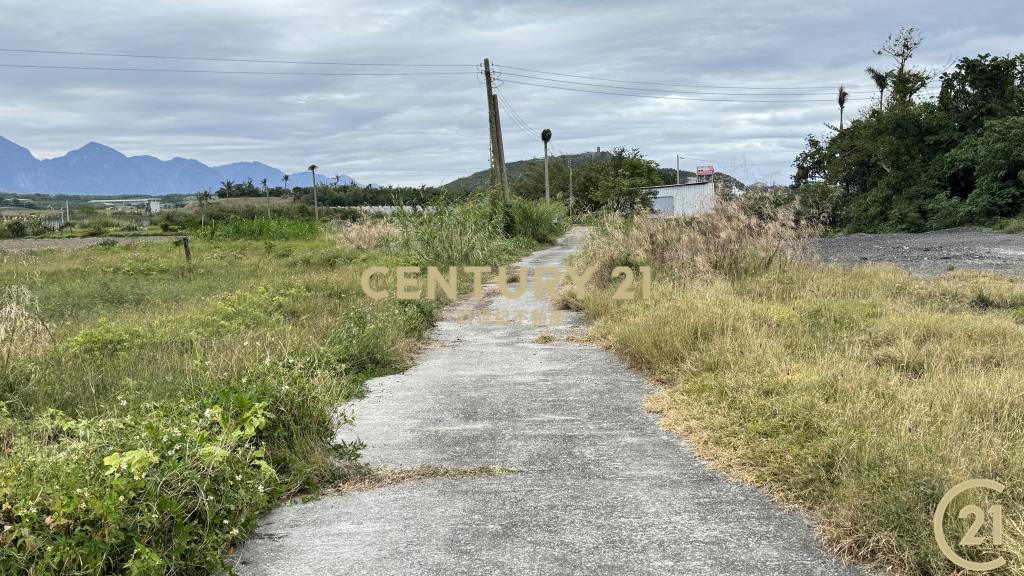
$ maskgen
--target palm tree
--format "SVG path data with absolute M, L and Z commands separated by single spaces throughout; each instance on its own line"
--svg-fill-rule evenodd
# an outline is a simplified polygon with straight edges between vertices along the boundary
M 228 180 L 220 182 L 221 189 L 220 187 L 219 195 L 226 198 L 233 197 L 236 185 L 232 180 Z
M 268 185 L 268 181 L 266 177 L 261 180 L 261 184 L 266 198 L 267 204 L 267 215 L 268 221 L 271 216 L 270 207 L 270 203 Z
M 847 101 L 849 94 L 845 89 L 843 85 L 840 85 L 838 89 L 837 100 L 839 106 L 840 112 L 840 120 L 839 129 L 842 130 L 843 128 L 843 117 L 844 113 L 845 105 Z
M 879 109 L 883 109 L 884 97 L 884 93 L 888 86 L 888 74 L 880 71 L 873 67 L 869 66 L 864 70 L 873 81 L 880 92 Z
M 341 176 L 336 174 L 334 177 L 334 183 L 336 187 L 339 186 L 340 182 Z
M 290 190 L 288 183 L 290 179 L 290 177 L 287 173 L 282 176 L 282 182 L 283 180 L 286 189 Z
M 549 202 L 550 198 L 549 170 L 548 165 L 548 145 L 552 137 L 552 133 L 550 129 L 544 129 L 541 133 L 541 138 L 544 145 L 544 154 L 545 196 L 545 200 Z
M 307 169 L 311 172 L 312 178 L 312 184 L 314 200 L 314 212 L 315 220 L 319 222 L 319 215 L 317 194 L 316 181 L 316 171 L 319 167 L 312 163 Z

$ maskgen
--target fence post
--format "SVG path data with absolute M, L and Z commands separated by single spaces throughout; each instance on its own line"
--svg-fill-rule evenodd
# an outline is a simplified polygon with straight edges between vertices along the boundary
M 186 261 L 190 265 L 192 260 L 190 246 L 188 237 L 183 237 L 181 240 L 183 248 Z

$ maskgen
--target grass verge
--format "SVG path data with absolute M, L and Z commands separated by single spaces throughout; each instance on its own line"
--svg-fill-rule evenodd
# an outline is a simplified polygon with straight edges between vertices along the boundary
M 437 309 L 429 301 L 370 300 L 359 285 L 361 272 L 371 265 L 439 265 L 468 254 L 452 252 L 452 237 L 433 235 L 429 229 L 454 230 L 474 239 L 477 260 L 457 264 L 503 263 L 535 247 L 535 240 L 504 234 L 501 214 L 480 203 L 476 206 L 455 206 L 398 222 L 370 222 L 328 232 L 310 223 L 289 220 L 219 222 L 217 233 L 194 238 L 191 264 L 173 242 L 101 245 L 75 251 L 48 250 L 0 255 L 0 574 L 209 574 L 229 569 L 223 558 L 255 527 L 258 515 L 283 499 L 360 477 L 359 445 L 334 444 L 334 429 L 346 419 L 335 407 L 360 394 L 365 379 L 406 368 Z
M 1008 565 L 996 573 L 1009 574 L 1024 564 L 1024 492 L 1018 482 L 1024 475 L 1024 355 L 1024 283 L 1021 279 L 976 272 L 953 272 L 938 278 L 918 278 L 889 266 L 842 267 L 810 263 L 798 259 L 799 233 L 785 217 L 751 222 L 738 208 L 726 208 L 692 222 L 662 221 L 607 222 L 593 233 L 575 266 L 652 265 L 656 274 L 651 300 L 613 301 L 610 287 L 598 287 L 567 299 L 597 320 L 593 335 L 664 386 L 648 402 L 648 409 L 661 414 L 663 427 L 687 436 L 710 461 L 735 477 L 760 485 L 783 502 L 803 507 L 819 520 L 826 543 L 839 552 L 881 569 L 912 575 L 947 574 L 955 570 L 939 551 L 932 533 L 932 515 L 941 496 L 954 485 L 969 478 L 991 478 L 1009 485 L 1002 498 L 1006 526 L 1003 546 L 995 551 L 990 543 L 963 555 L 978 560 L 1002 554 Z M 949 542 L 957 543 L 969 525 L 952 518 L 946 526 Z M 987 510 L 984 494 L 969 494 L 955 508 L 973 498 Z

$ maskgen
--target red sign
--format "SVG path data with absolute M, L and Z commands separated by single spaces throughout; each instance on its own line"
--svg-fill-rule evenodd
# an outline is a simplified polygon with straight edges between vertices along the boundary
M 696 166 L 696 176 L 711 176 L 715 174 L 715 168 L 712 166 Z

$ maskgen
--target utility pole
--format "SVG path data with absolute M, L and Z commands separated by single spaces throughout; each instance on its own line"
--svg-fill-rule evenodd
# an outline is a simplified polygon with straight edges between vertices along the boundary
M 544 172 L 545 194 L 545 201 L 550 203 L 550 190 L 549 177 L 548 144 L 552 137 L 552 133 L 550 129 L 544 129 L 541 134 L 541 136 L 544 146 Z
M 573 201 L 573 181 L 572 160 L 570 157 L 568 160 L 568 167 L 569 181 L 568 185 L 569 199 L 569 214 L 572 215 Z
M 510 201 L 510 193 L 505 162 L 499 111 L 497 97 L 493 90 L 493 86 L 490 62 L 488 58 L 484 58 L 484 71 L 488 105 L 492 164 L 491 181 L 492 186 L 500 185 L 506 202 Z
M 677 154 L 676 157 L 676 167 L 677 185 L 681 184 L 680 169 L 680 162 L 681 156 Z

